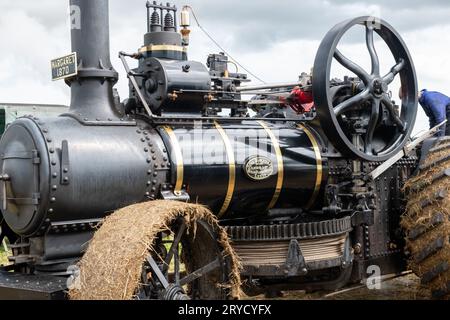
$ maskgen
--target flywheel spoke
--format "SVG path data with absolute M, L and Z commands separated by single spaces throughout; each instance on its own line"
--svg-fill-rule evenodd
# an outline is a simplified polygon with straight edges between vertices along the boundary
M 368 154 L 373 154 L 373 137 L 377 122 L 378 122 L 380 112 L 380 100 L 378 99 L 373 99 L 372 102 L 372 111 L 368 126 L 366 135 L 365 140 L 365 152 Z
M 369 89 L 365 89 L 365 90 L 358 94 L 348 99 L 337 105 L 334 109 L 334 111 L 336 115 L 340 115 L 350 110 L 354 107 L 354 105 L 365 101 L 370 97 L 370 93 Z
M 403 69 L 405 65 L 405 61 L 403 59 L 399 59 L 399 62 L 391 68 L 390 72 L 387 74 L 382 78 L 385 83 L 388 84 L 392 83 L 392 82 L 395 78 L 396 75 Z
M 342 65 L 349 70 L 356 74 L 365 84 L 367 86 L 370 80 L 370 77 L 368 73 L 361 67 L 346 57 L 337 49 L 336 49 L 334 54 L 334 58 Z
M 375 48 L 374 41 L 374 27 L 372 26 L 366 26 L 366 44 L 371 58 L 371 62 L 372 68 L 371 74 L 374 75 L 378 76 L 380 72 L 380 70 L 379 59 Z

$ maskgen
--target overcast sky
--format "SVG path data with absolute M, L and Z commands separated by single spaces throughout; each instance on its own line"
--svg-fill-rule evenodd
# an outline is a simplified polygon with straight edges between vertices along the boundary
M 450 95 L 450 63 L 448 59 L 450 51 L 450 0 L 382 0 L 376 1 L 338 0 L 220 0 L 200 0 L 180 1 L 174 3 L 179 7 L 188 4 L 193 7 L 202 25 L 241 63 L 267 82 L 295 81 L 302 71 L 310 71 L 318 47 L 323 37 L 330 28 L 340 21 L 362 15 L 376 15 L 387 21 L 401 33 L 412 55 L 418 77 L 419 87 L 441 91 Z M 68 0 L 44 0 L 36 1 L 14 0 L 0 0 L 0 102 L 46 103 L 69 104 L 70 89 L 63 82 L 51 82 L 50 59 L 71 53 L 69 28 L 67 22 Z M 145 0 L 110 0 L 111 50 L 112 63 L 121 76 L 117 86 L 123 100 L 127 95 L 127 81 L 117 55 L 120 50 L 131 52 L 136 51 L 142 44 L 146 20 Z M 219 51 L 193 22 L 190 52 L 190 59 L 205 62 L 208 53 Z M 343 52 L 365 67 L 369 62 L 367 53 L 362 42 L 358 44 L 356 35 L 341 47 Z M 388 70 L 392 64 L 381 41 L 377 41 L 377 48 L 384 64 L 383 69 Z M 415 131 L 427 128 L 427 120 L 421 111 Z M 337 75 L 342 76 L 342 70 L 337 70 Z M 393 91 L 398 90 L 394 84 Z

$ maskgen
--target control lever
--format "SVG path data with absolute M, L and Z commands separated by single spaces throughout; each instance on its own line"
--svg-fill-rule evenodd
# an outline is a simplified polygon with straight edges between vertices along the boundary
M 138 96 L 150 118 L 155 118 L 155 116 L 152 112 L 147 102 L 143 96 L 141 91 L 138 85 L 134 74 L 130 69 L 128 64 L 126 61 L 125 57 L 130 57 L 135 59 L 139 58 L 140 54 L 129 54 L 121 51 L 120 53 L 119 51 L 119 57 L 121 60 L 127 74 L 127 76 L 134 88 Z

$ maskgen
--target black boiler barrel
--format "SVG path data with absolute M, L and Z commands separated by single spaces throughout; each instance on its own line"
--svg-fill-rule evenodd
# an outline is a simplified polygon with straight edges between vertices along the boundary
M 9 126 L 0 141 L 0 167 L 2 174 L 7 174 L 10 178 L 7 182 L 0 186 L 1 190 L 0 202 L 4 204 L 2 214 L 9 226 L 18 234 L 27 236 L 45 232 L 56 225 L 86 224 L 100 220 L 115 210 L 136 203 L 146 201 L 156 198 L 161 186 L 168 178 L 168 157 L 164 153 L 163 143 L 158 133 L 144 122 L 137 121 L 135 125 L 111 126 L 84 126 L 71 117 L 45 118 L 34 118 L 28 117 L 17 120 Z
M 208 205 L 220 218 L 234 214 L 241 216 L 254 214 L 273 208 L 295 208 L 312 209 L 320 198 L 328 173 L 328 162 L 321 154 L 320 138 L 312 129 L 302 125 L 274 125 L 260 121 L 243 121 L 239 124 L 222 122 L 206 123 L 199 122 L 192 126 L 159 126 L 159 131 L 168 150 L 171 159 L 172 175 L 171 179 L 175 194 L 184 190 L 190 195 L 191 201 Z

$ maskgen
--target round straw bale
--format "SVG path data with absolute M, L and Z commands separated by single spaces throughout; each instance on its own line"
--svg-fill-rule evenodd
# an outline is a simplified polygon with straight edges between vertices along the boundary
M 94 235 L 85 254 L 79 263 L 80 272 L 76 284 L 69 292 L 70 299 L 83 300 L 125 300 L 134 298 L 140 282 L 141 273 L 144 260 L 152 250 L 152 246 L 158 233 L 168 230 L 170 224 L 179 217 L 184 217 L 188 228 L 195 230 L 198 221 L 203 221 L 212 226 L 217 235 L 218 242 L 222 249 L 225 256 L 230 259 L 231 271 L 228 277 L 229 283 L 220 284 L 227 287 L 231 298 L 238 298 L 241 293 L 241 282 L 239 274 L 240 263 L 230 243 L 227 233 L 219 224 L 215 216 L 205 206 L 174 201 L 157 200 L 128 206 L 115 212 L 106 218 Z

